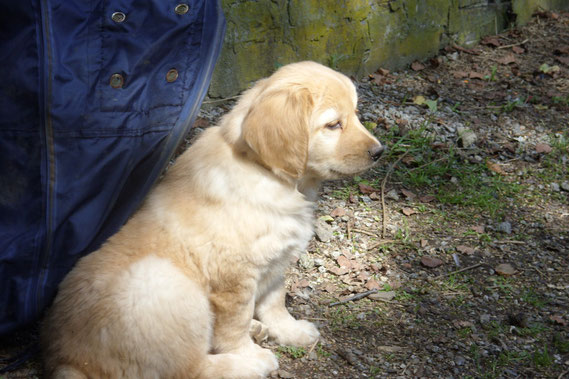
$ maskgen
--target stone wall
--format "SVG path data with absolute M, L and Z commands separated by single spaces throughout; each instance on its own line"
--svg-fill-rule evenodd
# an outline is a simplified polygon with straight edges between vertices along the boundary
M 393 69 L 435 55 L 441 48 L 450 43 L 468 45 L 476 43 L 482 36 L 499 32 L 513 23 L 523 24 L 529 20 L 533 12 L 540 7 L 544 9 L 569 8 L 569 0 L 328 0 L 221 0 L 228 24 L 224 44 L 208 95 L 213 98 L 224 98 L 237 94 L 256 80 L 269 74 L 282 65 L 301 60 L 313 60 L 357 77 L 370 73 L 381 67 Z

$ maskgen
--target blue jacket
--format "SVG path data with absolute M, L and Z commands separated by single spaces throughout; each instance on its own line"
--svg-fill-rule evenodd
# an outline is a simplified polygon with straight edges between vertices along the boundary
M 0 335 L 35 321 L 54 297 L 58 284 L 80 257 L 96 249 L 125 222 L 137 207 L 165 166 L 177 146 L 193 123 L 207 89 L 221 46 L 225 23 L 218 0 L 112 0 L 108 1 L 44 0 L 22 1 L 0 0 L 0 213 Z

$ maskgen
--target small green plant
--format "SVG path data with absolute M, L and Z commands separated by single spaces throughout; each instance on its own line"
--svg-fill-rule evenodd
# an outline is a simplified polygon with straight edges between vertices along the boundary
M 509 101 L 501 107 L 501 110 L 504 112 L 508 113 L 512 112 L 515 108 L 524 104 L 525 103 L 525 99 L 523 98 L 519 98 L 512 101 Z
M 540 309 L 544 307 L 546 303 L 544 299 L 532 288 L 530 288 L 526 290 L 522 293 L 521 300 L 528 304 L 529 304 L 538 309 Z
M 316 347 L 316 353 L 318 356 L 326 358 L 331 356 L 331 353 L 325 350 L 323 346 L 320 344 L 319 343 Z
M 465 338 L 469 337 L 472 333 L 472 329 L 469 327 L 465 327 L 458 330 L 457 333 L 460 338 Z
M 491 74 L 484 77 L 487 81 L 496 81 L 497 79 L 497 65 L 493 65 L 491 68 Z
M 553 337 L 553 345 L 561 354 L 565 354 L 569 353 L 569 341 L 560 334 L 556 333 Z
M 547 349 L 547 346 L 544 346 L 543 350 L 539 350 L 535 352 L 534 352 L 532 357 L 534 365 L 538 368 L 545 368 L 549 367 L 554 363 L 554 359 Z
M 305 348 L 301 347 L 289 346 L 279 346 L 277 350 L 279 353 L 288 355 L 289 356 L 294 359 L 298 359 L 303 357 L 306 353 L 306 352 Z
M 437 112 L 438 108 L 438 100 L 431 100 L 427 99 L 426 101 L 425 99 L 425 103 L 431 112 L 433 113 Z

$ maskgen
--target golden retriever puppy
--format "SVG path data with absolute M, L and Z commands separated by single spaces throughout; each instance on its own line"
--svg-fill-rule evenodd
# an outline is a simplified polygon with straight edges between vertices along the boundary
M 320 334 L 312 323 L 293 319 L 285 307 L 284 272 L 292 257 L 305 249 L 313 233 L 313 204 L 321 181 L 355 174 L 371 167 L 381 154 L 383 147 L 360 123 L 356 114 L 357 97 L 355 87 L 346 76 L 313 62 L 301 62 L 283 67 L 245 93 L 232 111 L 225 116 L 218 127 L 209 128 L 176 162 L 152 191 L 139 211 L 97 251 L 81 259 L 60 285 L 60 290 L 44 321 L 42 337 L 47 375 L 58 378 L 261 378 L 279 367 L 273 352 L 254 343 L 248 334 L 254 318 L 267 326 L 271 338 L 281 344 L 304 345 L 314 343 Z

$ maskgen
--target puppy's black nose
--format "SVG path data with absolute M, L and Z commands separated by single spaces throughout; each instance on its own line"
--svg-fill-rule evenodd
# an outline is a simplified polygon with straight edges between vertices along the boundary
M 383 153 L 385 151 L 385 147 L 383 145 L 379 144 L 378 144 L 376 145 L 375 145 L 368 150 L 368 152 L 372 160 L 377 161 Z

